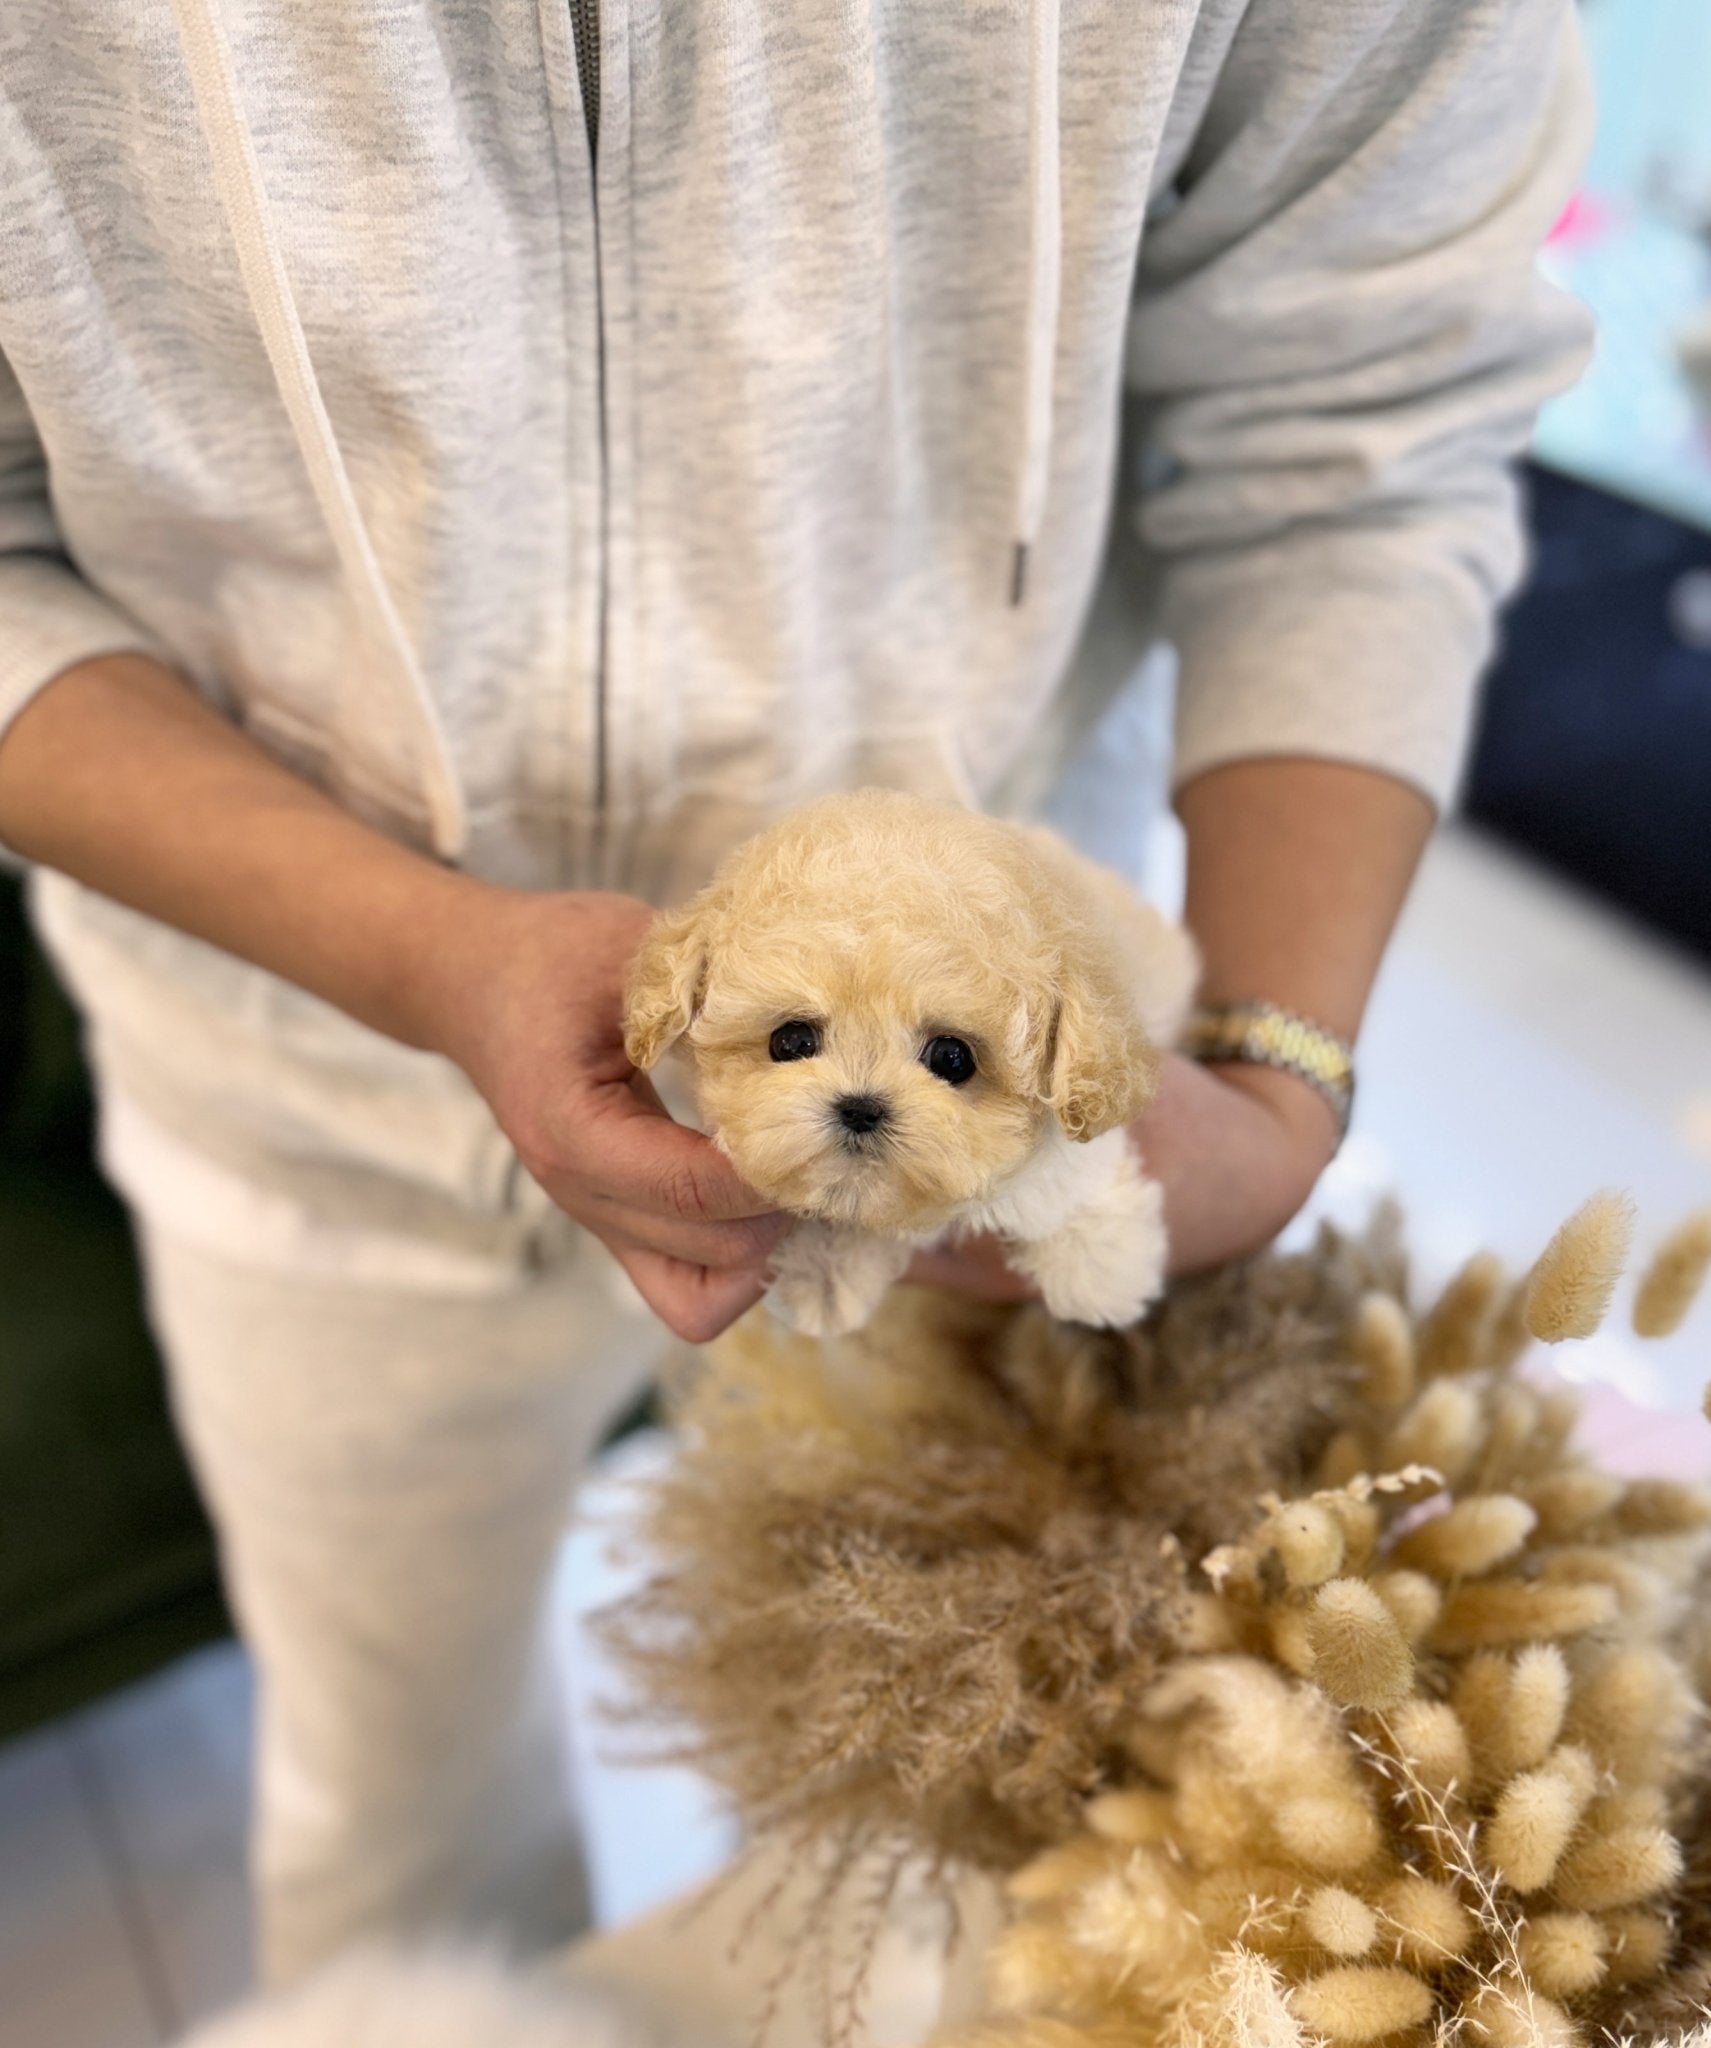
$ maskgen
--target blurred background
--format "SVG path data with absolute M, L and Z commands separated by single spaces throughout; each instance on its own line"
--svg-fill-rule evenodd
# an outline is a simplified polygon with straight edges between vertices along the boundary
M 1640 1203 L 1642 1246 L 1711 1194 L 1711 7 L 1706 0 L 1583 0 L 1602 113 L 1594 158 L 1544 260 L 1597 314 L 1600 343 L 1589 375 L 1543 417 L 1526 480 L 1535 557 L 1490 683 L 1462 810 L 1435 842 L 1382 979 L 1363 1044 L 1363 1086 L 1352 1133 L 1315 1206 L 1357 1221 L 1380 1190 L 1401 1189 L 1428 1278 L 1485 1244 L 1525 1264 L 1564 1214 L 1596 1185 L 1626 1186 Z M 6 2048 L 135 2048 L 168 2041 L 249 1981 L 243 1850 L 250 1683 L 215 1583 L 212 1542 L 172 1435 L 122 1212 L 90 1167 L 89 1105 L 74 1021 L 30 942 L 12 880 L 0 876 L 0 2034 Z M 678 1773 L 615 1768 L 589 1708 L 610 1689 L 581 1636 L 585 1614 L 624 1585 L 607 1532 L 623 1515 L 623 1475 L 662 1456 L 663 1439 L 644 1430 L 614 1448 L 565 1552 L 561 1582 L 568 1691 L 580 1709 L 577 1766 L 603 1918 L 622 1919 L 715 1868 L 730 1844 L 698 1786 Z M 1682 1424 L 1711 1368 L 1704 1311 L 1675 1340 L 1642 1348 L 1612 1331 L 1577 1348 L 1567 1368 L 1585 1383 L 1602 1456 L 1635 1469 L 1705 1470 L 1711 1436 Z

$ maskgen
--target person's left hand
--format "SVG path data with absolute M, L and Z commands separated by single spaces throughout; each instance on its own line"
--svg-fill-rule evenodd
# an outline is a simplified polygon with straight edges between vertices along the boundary
M 1303 1205 L 1335 1150 L 1336 1130 L 1330 1107 L 1300 1079 L 1262 1066 L 1227 1064 L 1212 1067 L 1170 1053 L 1164 1063 L 1158 1093 L 1131 1133 L 1147 1173 L 1163 1185 L 1172 1274 L 1196 1271 L 1257 1250 L 1275 1237 Z M 988 1299 L 1026 1299 L 1038 1290 L 1006 1266 L 1001 1243 L 984 1238 L 916 1255 L 906 1279 Z

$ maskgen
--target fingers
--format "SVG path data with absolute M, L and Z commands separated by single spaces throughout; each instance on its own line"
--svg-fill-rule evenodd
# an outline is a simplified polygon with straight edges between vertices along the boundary
M 566 1183 L 561 1190 L 548 1181 L 545 1190 L 571 1214 L 615 1248 L 620 1245 L 653 1252 L 678 1262 L 722 1272 L 759 1271 L 765 1267 L 790 1229 L 790 1218 L 777 1214 L 730 1222 L 691 1224 L 619 1204 L 589 1199 L 585 1187 Z
M 650 1102 L 626 1086 L 600 1090 L 588 1134 L 599 1142 L 602 1193 L 617 1204 L 692 1226 L 776 1216 L 778 1212 L 739 1176 L 730 1162 L 706 1137 L 671 1120 L 649 1088 Z
M 703 1344 L 718 1336 L 761 1298 L 766 1288 L 766 1276 L 757 1272 L 721 1273 L 693 1266 L 640 1247 L 613 1246 L 614 1254 L 647 1304 L 674 1334 L 690 1343 Z

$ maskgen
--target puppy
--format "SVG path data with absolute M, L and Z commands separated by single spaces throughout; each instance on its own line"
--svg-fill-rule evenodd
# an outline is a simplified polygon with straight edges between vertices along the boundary
M 811 1335 L 842 1334 L 863 1324 L 917 1249 L 949 1233 L 995 1232 L 1057 1316 L 1116 1326 L 1132 1321 L 1161 1288 L 1166 1255 L 1160 1189 L 1145 1179 L 1124 1131 L 1155 1089 L 1159 1052 L 1178 1033 L 1198 969 L 1187 935 L 1053 835 L 902 793 L 868 790 L 813 801 L 734 851 L 700 895 L 657 921 L 634 961 L 626 997 L 626 1053 L 644 1071 L 675 1046 L 689 1057 L 700 1119 L 748 1183 L 802 1220 L 777 1253 L 769 1302 L 785 1321 Z

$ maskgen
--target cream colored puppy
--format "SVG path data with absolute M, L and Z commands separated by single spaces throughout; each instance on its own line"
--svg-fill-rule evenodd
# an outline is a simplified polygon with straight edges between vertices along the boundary
M 626 1050 L 636 1067 L 650 1070 L 674 1046 L 689 1057 L 700 1119 L 748 1183 L 802 1220 L 778 1251 L 768 1301 L 784 1320 L 812 1335 L 839 1334 L 862 1325 L 917 1248 L 951 1234 L 991 1232 L 1006 1241 L 1012 1267 L 1035 1280 L 1054 1315 L 1096 1324 L 1128 1324 L 1160 1290 L 1166 1260 L 1160 1189 L 1145 1178 L 1124 1130 L 1153 1094 L 1160 1050 L 1178 1034 L 1198 968 L 1188 936 L 1054 836 L 901 793 L 867 790 L 811 802 L 734 851 L 697 898 L 658 919 L 634 962 L 627 995 Z

